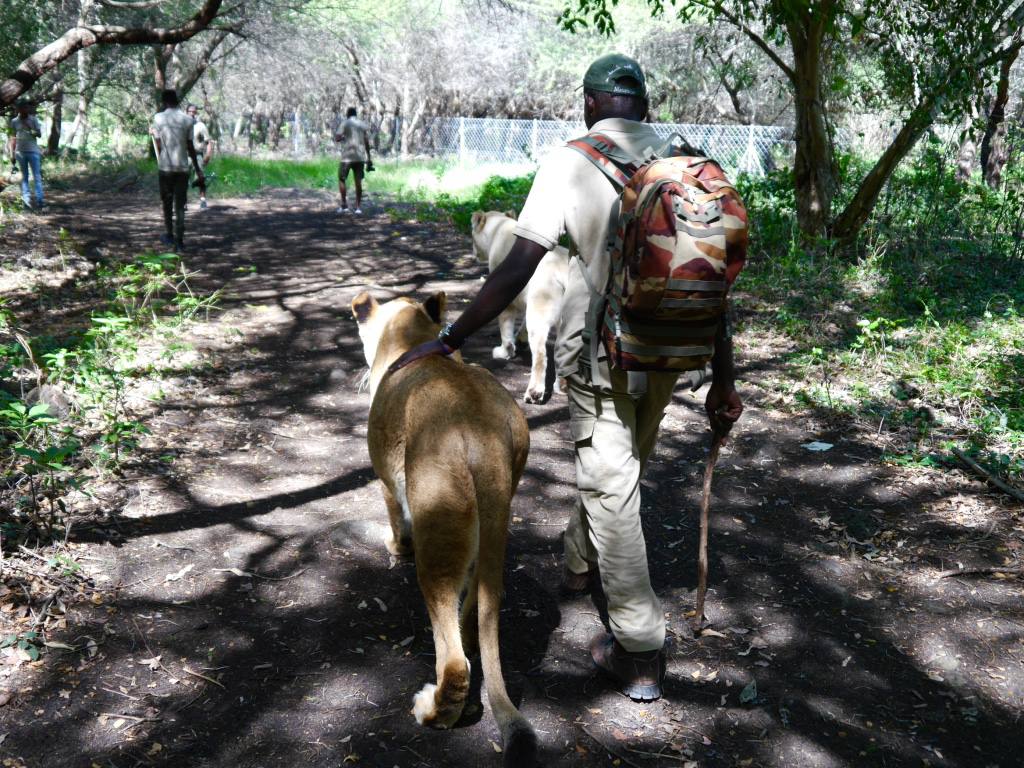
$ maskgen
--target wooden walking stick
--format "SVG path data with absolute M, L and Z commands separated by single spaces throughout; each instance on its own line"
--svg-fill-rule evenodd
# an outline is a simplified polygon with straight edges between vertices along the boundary
M 707 588 L 708 566 L 708 538 L 710 501 L 713 472 L 723 443 L 727 434 L 716 429 L 713 433 L 711 446 L 706 463 L 703 481 L 703 489 L 700 513 L 700 525 L 698 559 L 698 582 L 694 613 L 691 625 L 695 633 L 700 631 L 705 620 L 704 609 Z

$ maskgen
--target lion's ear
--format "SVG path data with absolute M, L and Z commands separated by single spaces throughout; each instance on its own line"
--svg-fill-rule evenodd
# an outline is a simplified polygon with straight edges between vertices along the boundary
M 473 212 L 471 216 L 471 226 L 474 231 L 478 231 L 482 229 L 485 221 L 485 212 L 477 210 Z
M 433 322 L 437 323 L 441 323 L 443 318 L 446 306 L 446 294 L 441 291 L 427 299 L 423 304 L 424 309 Z
M 353 299 L 351 306 L 352 312 L 358 323 L 362 324 L 366 322 L 379 305 L 376 299 L 369 292 L 362 292 Z
M 505 215 L 514 220 L 517 219 L 517 215 L 516 211 L 512 210 L 505 211 Z

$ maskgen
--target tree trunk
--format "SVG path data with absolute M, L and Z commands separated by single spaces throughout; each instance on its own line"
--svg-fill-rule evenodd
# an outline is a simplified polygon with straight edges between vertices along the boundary
M 88 126 L 88 113 L 91 101 L 91 95 L 88 91 L 88 84 L 90 79 L 91 63 L 88 49 L 84 49 L 77 52 L 77 71 L 79 92 L 77 102 L 76 116 L 67 142 L 68 146 L 80 151 L 86 149 Z
M 885 184 L 895 169 L 920 138 L 932 125 L 938 105 L 936 94 L 930 94 L 921 101 L 911 114 L 894 140 L 865 177 L 852 200 L 834 222 L 831 228 L 831 235 L 841 240 L 851 240 L 867 220 Z
M 977 147 L 971 127 L 971 120 L 966 129 L 966 134 L 958 152 L 957 165 L 955 173 L 955 177 L 958 182 L 963 183 L 969 182 L 976 166 L 977 158 Z
M 163 92 L 171 87 L 168 75 L 168 70 L 173 55 L 175 44 L 153 45 L 154 65 L 154 102 L 157 108 L 160 106 Z
M 76 55 L 76 67 L 78 96 L 76 114 L 67 141 L 69 147 L 79 150 L 84 149 L 87 140 L 88 114 L 91 99 L 88 94 L 91 75 L 91 63 L 88 48 L 81 48 Z M 78 26 L 83 27 L 88 23 L 92 8 L 92 0 L 81 0 L 78 19 Z
M 63 104 L 64 96 L 63 85 L 59 84 L 56 89 L 53 96 L 53 102 L 52 119 L 47 144 L 47 155 L 51 157 L 55 156 L 59 153 L 63 115 Z
M 992 189 L 998 189 L 1001 179 L 1001 175 L 1008 158 L 1006 135 L 1005 110 L 1009 97 L 1010 72 L 1019 54 L 1019 48 L 1002 61 L 997 89 L 989 111 L 985 130 L 981 145 L 980 164 L 985 183 Z
M 382 149 L 382 154 L 390 154 L 394 148 L 396 139 L 399 133 L 401 117 L 400 116 L 400 109 L 397 105 L 389 122 L 388 140 L 386 145 Z
M 412 131 L 407 129 L 408 117 L 411 106 L 410 89 L 407 81 L 403 86 L 400 105 L 401 117 L 401 121 L 399 143 L 399 148 L 400 154 L 404 157 L 408 155 L 408 142 Z
M 281 129 L 283 117 L 280 111 L 275 110 L 269 118 L 268 143 L 270 147 L 274 152 L 278 149 L 281 136 Z
M 831 213 L 831 206 L 837 183 L 834 149 L 829 131 L 823 99 L 822 66 L 823 51 L 822 42 L 825 29 L 824 12 L 817 19 L 809 14 L 803 24 L 794 21 L 789 26 L 794 58 L 793 79 L 795 98 L 795 140 L 796 148 L 793 172 L 798 224 L 805 235 L 814 236 L 823 234 Z

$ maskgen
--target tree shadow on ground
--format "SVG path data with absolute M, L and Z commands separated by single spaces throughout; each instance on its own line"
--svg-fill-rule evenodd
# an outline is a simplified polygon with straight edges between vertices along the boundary
M 178 461 L 161 474 L 153 466 L 166 444 L 147 446 L 130 474 L 140 493 L 102 529 L 118 531 L 114 548 L 95 527 L 73 534 L 112 579 L 97 605 L 86 599 L 69 608 L 68 626 L 59 639 L 80 650 L 53 652 L 3 712 L 4 749 L 34 765 L 338 766 L 484 766 L 496 764 L 497 730 L 488 715 L 446 733 L 424 730 L 408 714 L 412 694 L 433 675 L 433 645 L 412 564 L 390 559 L 381 543 L 386 518 L 364 447 L 368 398 L 352 385 L 364 363 L 347 305 L 365 279 L 397 291 L 449 290 L 456 306 L 474 291 L 480 267 L 451 265 L 468 248 L 451 231 L 367 219 L 354 231 L 318 214 L 269 204 L 251 220 L 211 219 L 201 266 L 208 286 L 226 285 L 224 322 L 239 328 L 240 343 L 211 343 L 204 350 L 214 365 L 175 376 L 183 380 L 148 421 L 169 439 L 179 434 Z M 1012 582 L 939 580 L 929 566 L 970 553 L 995 561 L 1022 521 L 1009 513 L 973 527 L 936 514 L 933 502 L 952 492 L 879 465 L 873 444 L 802 418 L 752 406 L 717 470 L 712 519 L 710 633 L 693 642 L 685 628 L 695 582 L 696 509 L 707 440 L 700 401 L 690 393 L 677 394 L 645 480 L 644 523 L 654 585 L 663 602 L 674 647 L 662 701 L 638 707 L 624 700 L 590 667 L 586 641 L 601 628 L 597 608 L 586 598 L 560 598 L 561 531 L 574 498 L 565 401 L 557 392 L 546 405 L 527 407 L 533 442 L 530 461 L 514 503 L 501 626 L 503 661 L 510 690 L 540 734 L 545 766 L 604 766 L 611 752 L 621 763 L 660 767 L 694 759 L 707 766 L 1014 765 L 1024 745 L 1017 723 L 1024 684 L 1019 668 L 1024 617 Z M 485 331 L 465 351 L 521 396 L 529 360 L 498 366 L 490 358 L 493 332 Z M 812 436 L 835 444 L 825 456 L 800 448 Z M 961 485 L 958 496 L 983 503 L 981 488 Z M 234 271 L 252 263 L 256 276 Z

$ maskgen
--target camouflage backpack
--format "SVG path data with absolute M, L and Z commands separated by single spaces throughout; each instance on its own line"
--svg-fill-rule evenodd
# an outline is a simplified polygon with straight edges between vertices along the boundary
M 713 358 L 715 334 L 727 308 L 727 291 L 744 265 L 748 240 L 747 213 L 737 191 L 715 161 L 694 155 L 678 136 L 671 138 L 655 157 L 638 162 L 601 133 L 592 133 L 568 143 L 604 172 L 620 192 L 609 228 L 610 270 L 603 292 L 591 285 L 592 301 L 584 337 L 590 348 L 588 364 L 596 360 L 598 342 L 605 345 L 611 368 L 634 373 L 652 371 L 688 371 L 702 369 Z M 636 377 L 630 375 L 632 392 Z M 582 272 L 590 283 L 587 268 Z

